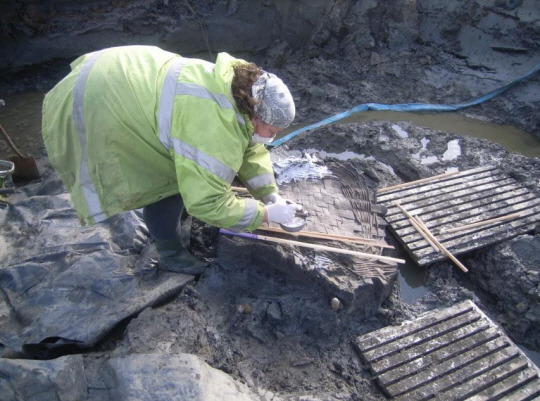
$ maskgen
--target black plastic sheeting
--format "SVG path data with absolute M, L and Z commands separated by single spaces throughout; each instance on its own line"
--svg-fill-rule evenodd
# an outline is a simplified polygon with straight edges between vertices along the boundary
M 3 202 L 0 215 L 0 356 L 21 353 L 26 357 L 44 359 L 92 347 L 107 335 L 116 326 L 125 319 L 135 315 L 145 308 L 154 305 L 179 292 L 194 277 L 157 271 L 144 255 L 148 249 L 146 228 L 136 212 L 123 213 L 95 226 L 81 227 L 68 196 L 55 175 L 45 181 L 25 186 L 9 196 L 7 205 Z
M 61 401 L 119 401 L 126 400 L 149 401 L 168 401 L 172 400 L 191 401 L 251 401 L 260 399 L 244 385 L 236 381 L 223 372 L 211 367 L 197 356 L 189 354 L 134 354 L 114 357 L 71 355 L 45 361 L 0 359 L 0 398 L 4 401 L 44 401 L 48 400 Z

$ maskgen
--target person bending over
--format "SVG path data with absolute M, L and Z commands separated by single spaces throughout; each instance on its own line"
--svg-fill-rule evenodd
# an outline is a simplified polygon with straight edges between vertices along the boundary
M 194 274 L 201 273 L 206 265 L 190 254 L 181 237 L 181 214 L 185 207 L 187 213 L 211 225 L 238 232 L 255 230 L 264 222 L 288 223 L 294 216 L 297 205 L 288 203 L 279 195 L 269 154 L 264 144 L 271 142 L 277 133 L 291 124 L 295 115 L 295 105 L 289 90 L 281 79 L 251 63 L 220 52 L 215 63 L 185 57 L 151 46 L 124 46 L 105 49 L 83 55 L 71 63 L 71 72 L 46 94 L 43 105 L 42 131 L 49 159 L 70 193 L 72 201 L 82 224 L 95 224 L 123 211 L 143 208 L 143 216 L 158 253 L 158 268 L 166 270 Z M 237 198 L 231 188 L 231 183 L 237 175 L 255 199 Z

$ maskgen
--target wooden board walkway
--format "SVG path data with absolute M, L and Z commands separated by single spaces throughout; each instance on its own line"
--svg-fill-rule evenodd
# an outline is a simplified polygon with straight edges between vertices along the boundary
M 457 255 L 532 231 L 540 221 L 540 200 L 526 188 L 514 179 L 505 175 L 498 169 L 492 166 L 486 166 L 449 175 L 444 175 L 399 186 L 394 189 L 383 189 L 378 192 L 377 202 L 389 209 L 385 217 L 390 229 L 415 261 L 420 265 L 426 265 L 445 259 L 446 255 L 434 249 L 416 230 L 405 215 L 396 205 L 397 202 L 411 214 L 419 217 L 442 245 L 448 249 L 452 254 Z
M 476 400 L 506 400 L 515 401 L 540 400 L 540 383 L 539 370 L 507 336 L 471 301 L 466 301 L 446 309 L 430 312 L 413 321 L 406 322 L 399 326 L 390 326 L 358 337 L 355 342 L 357 350 L 386 396 L 398 400 Z

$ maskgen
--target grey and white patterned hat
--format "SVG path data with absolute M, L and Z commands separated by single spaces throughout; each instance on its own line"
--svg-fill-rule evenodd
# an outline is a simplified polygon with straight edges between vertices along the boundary
M 278 128 L 286 128 L 291 124 L 295 116 L 295 107 L 293 98 L 289 90 L 282 80 L 272 73 L 263 72 L 263 73 L 252 86 L 252 96 L 259 102 L 255 109 L 256 114 L 262 122 Z

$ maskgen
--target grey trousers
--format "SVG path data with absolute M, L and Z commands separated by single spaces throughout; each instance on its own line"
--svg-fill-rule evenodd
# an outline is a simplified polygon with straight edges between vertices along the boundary
M 156 240 L 163 240 L 167 241 L 171 240 L 175 240 L 179 238 L 181 234 L 181 218 L 184 208 L 184 204 L 180 195 L 174 195 L 169 197 L 148 205 L 143 208 L 143 216 L 151 237 Z

